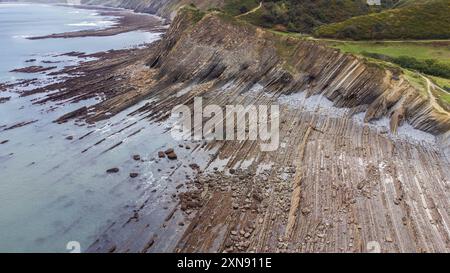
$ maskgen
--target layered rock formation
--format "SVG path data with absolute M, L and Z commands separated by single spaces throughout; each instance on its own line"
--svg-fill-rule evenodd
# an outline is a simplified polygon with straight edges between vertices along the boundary
M 450 128 L 450 117 L 448 112 L 432 104 L 429 98 L 414 87 L 395 69 L 390 70 L 349 54 L 345 54 L 316 42 L 281 36 L 249 25 L 218 13 L 209 13 L 192 27 L 192 16 L 185 13 L 176 18 L 156 54 L 149 59 L 151 67 L 158 68 L 160 81 L 170 83 L 190 82 L 195 83 L 213 80 L 217 85 L 232 82 L 240 86 L 243 93 L 256 83 L 260 83 L 266 91 L 279 95 L 305 91 L 309 95 L 323 94 L 338 107 L 352 108 L 354 113 L 366 111 L 365 120 L 367 122 L 387 116 L 391 118 L 391 128 L 394 132 L 401 122 L 406 121 L 416 128 L 436 135 L 447 132 Z
M 448 114 L 435 107 L 425 95 L 421 95 L 401 74 L 326 47 L 319 43 L 281 36 L 248 25 L 218 13 L 203 14 L 190 8 L 180 12 L 162 41 L 147 54 L 148 75 L 153 79 L 139 90 L 117 95 L 92 110 L 96 115 L 86 117 L 92 120 L 107 117 L 101 113 L 113 113 L 146 98 L 152 100 L 129 115 L 164 122 L 176 104 L 192 105 L 194 97 L 203 97 L 204 105 L 213 104 L 223 107 L 230 104 L 255 105 L 280 103 L 280 148 L 272 152 L 261 152 L 258 141 L 203 141 L 183 142 L 181 146 L 189 145 L 188 155 L 178 155 L 178 160 L 184 162 L 168 174 L 171 182 L 164 182 L 165 190 L 146 197 L 128 217 L 122 218 L 106 229 L 87 251 L 95 252 L 248 252 L 367 252 L 375 245 L 381 252 L 441 252 L 450 250 L 449 242 L 448 161 L 439 146 L 402 137 L 397 138 L 380 127 L 357 121 L 347 116 L 335 116 L 336 108 L 311 107 L 315 99 L 292 100 L 288 106 L 279 102 L 305 91 L 308 96 L 321 94 L 349 113 L 365 112 L 366 121 L 386 117 L 391 119 L 391 128 L 395 131 L 400 123 L 406 121 L 418 128 L 438 134 L 448 131 Z M 183 167 L 195 163 L 200 171 L 186 180 Z M 167 211 L 160 212 L 161 201 L 157 196 L 163 198 Z
M 449 162 L 441 148 L 437 143 L 398 137 L 366 122 L 389 117 L 391 130 L 395 132 L 401 123 L 407 122 L 416 128 L 438 135 L 444 145 L 449 135 L 449 113 L 438 107 L 426 93 L 415 89 L 400 72 L 329 48 L 317 42 L 281 35 L 264 30 L 215 12 L 205 14 L 188 6 L 180 10 L 163 39 L 149 48 L 99 54 L 100 59 L 60 72 L 79 76 L 40 89 L 23 92 L 22 96 L 50 92 L 34 102 L 62 101 L 68 102 L 100 97 L 101 101 L 69 113 L 56 121 L 63 122 L 73 119 L 82 119 L 94 123 L 128 109 L 124 119 L 113 126 L 106 137 L 94 129 L 89 134 L 90 145 L 80 153 L 93 152 L 108 153 L 141 133 L 147 122 L 165 124 L 174 106 L 181 104 L 192 106 L 195 97 L 202 97 L 205 105 L 263 105 L 280 104 L 280 146 L 276 151 L 264 152 L 259 149 L 261 141 L 189 141 L 172 144 L 169 148 L 178 147 L 172 161 L 154 151 L 146 155 L 161 159 L 147 166 L 158 178 L 156 187 L 136 201 L 136 206 L 105 229 L 87 250 L 94 252 L 159 252 L 163 251 L 204 252 L 284 251 L 295 252 L 365 252 L 375 242 L 383 252 L 449 252 Z M 313 96 L 328 99 L 337 107 L 315 108 Z M 366 123 L 354 120 L 349 115 L 364 113 Z M 305 93 L 304 99 L 281 103 L 282 99 L 294 97 Z M 346 115 L 334 115 L 338 108 L 345 109 Z M 114 146 L 105 140 L 114 135 Z M 170 169 L 163 169 L 167 162 L 173 163 Z

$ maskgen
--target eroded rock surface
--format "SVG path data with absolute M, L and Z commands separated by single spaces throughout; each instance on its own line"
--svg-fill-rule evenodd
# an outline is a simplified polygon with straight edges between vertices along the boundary
M 419 92 L 401 75 L 316 42 L 280 36 L 246 24 L 218 13 L 201 14 L 190 9 L 181 10 L 163 39 L 152 47 L 126 51 L 109 52 L 99 56 L 99 61 L 85 63 L 76 68 L 68 68 L 61 73 L 85 73 L 64 82 L 25 92 L 22 96 L 42 93 L 43 97 L 34 103 L 65 100 L 69 102 L 98 97 L 103 98 L 97 103 L 64 115 L 57 122 L 82 119 L 92 123 L 115 115 L 130 107 L 146 101 L 128 116 L 151 122 L 165 122 L 176 105 L 183 104 L 191 107 L 195 97 L 203 97 L 203 105 L 214 104 L 223 108 L 229 104 L 256 105 L 280 104 L 280 146 L 275 152 L 262 152 L 259 141 L 203 141 L 181 142 L 176 150 L 166 151 L 167 146 L 152 154 L 157 160 L 174 164 L 164 172 L 165 178 L 161 187 L 143 195 L 136 208 L 110 225 L 87 250 L 94 252 L 153 252 L 170 251 L 193 252 L 213 251 L 228 252 L 272 251 L 279 252 L 367 252 L 370 241 L 379 244 L 383 252 L 446 252 L 450 250 L 449 162 L 442 145 L 448 143 L 449 113 L 436 108 L 427 96 Z M 395 135 L 406 125 L 427 132 L 432 141 L 416 138 L 412 135 Z M 125 128 L 134 131 L 128 138 L 140 132 L 136 121 Z M 164 151 L 177 154 L 177 160 L 169 161 Z M 123 139 L 105 153 L 127 143 Z M 373 122 L 389 119 L 385 127 Z M 356 119 L 355 114 L 363 114 L 362 120 Z M 329 101 L 331 105 L 322 106 L 323 101 Z M 303 94 L 300 100 L 294 99 Z

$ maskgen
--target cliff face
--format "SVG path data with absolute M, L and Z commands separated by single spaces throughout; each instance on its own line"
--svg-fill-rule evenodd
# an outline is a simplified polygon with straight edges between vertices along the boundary
M 287 37 L 272 33 L 235 20 L 218 13 L 209 13 L 193 25 L 190 12 L 183 12 L 174 21 L 168 33 L 160 44 L 156 54 L 149 59 L 148 63 L 154 68 L 158 68 L 160 81 L 170 84 L 189 81 L 193 83 L 213 81 L 215 85 L 233 82 L 239 86 L 243 93 L 256 83 L 261 84 L 267 92 L 271 92 L 276 96 L 304 91 L 309 95 L 318 94 L 324 95 L 338 107 L 352 108 L 354 113 L 365 112 L 365 121 L 371 121 L 385 116 L 391 119 L 391 128 L 394 132 L 402 122 L 406 121 L 416 128 L 436 135 L 447 132 L 450 128 L 450 118 L 449 113 L 432 103 L 428 97 L 417 90 L 398 72 L 389 70 L 351 55 L 342 53 L 316 42 Z
M 130 217 L 114 222 L 88 250 L 94 252 L 225 252 L 365 252 L 369 242 L 379 242 L 382 252 L 448 252 L 449 224 L 448 185 L 448 161 L 439 146 L 429 143 L 394 137 L 374 127 L 344 116 L 333 116 L 331 107 L 312 111 L 313 98 L 286 105 L 280 103 L 279 150 L 263 153 L 259 148 L 260 141 L 237 141 L 187 142 L 195 163 L 202 171 L 194 180 L 196 186 L 179 196 L 173 207 L 161 213 L 153 194 L 138 209 L 130 212 Z M 181 10 L 163 39 L 138 61 L 147 64 L 124 69 L 123 73 L 113 75 L 123 78 L 140 66 L 143 72 L 130 76 L 120 90 L 114 82 L 105 88 L 118 94 L 87 112 L 96 113 L 91 119 L 103 118 L 143 101 L 130 115 L 143 120 L 164 121 L 177 104 L 191 105 L 196 97 L 202 97 L 205 105 L 271 105 L 281 101 L 278 97 L 295 97 L 294 93 L 323 94 L 337 106 L 353 109 L 353 113 L 365 112 L 366 121 L 384 117 L 391 117 L 391 127 L 394 132 L 401 121 L 407 121 L 417 128 L 438 134 L 449 130 L 448 114 L 410 85 L 404 77 L 396 72 L 326 47 L 316 42 L 282 36 L 253 27 L 217 13 L 204 14 L 192 9 L 186 8 Z M 177 168 L 168 175 L 175 181 L 184 180 L 183 168 Z M 172 229 L 184 212 L 190 215 L 184 219 L 183 228 Z M 247 236 L 232 231 L 249 227 Z M 199 161 L 202 152 L 211 152 L 211 157 Z M 168 187 L 175 187 L 176 183 L 167 183 Z M 154 230 L 162 226 L 169 228 Z

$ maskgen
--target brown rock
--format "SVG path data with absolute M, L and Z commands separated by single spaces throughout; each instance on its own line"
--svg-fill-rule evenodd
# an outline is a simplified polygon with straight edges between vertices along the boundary
M 175 152 L 170 152 L 172 153 L 167 154 L 167 157 L 171 160 L 176 160 L 177 158 L 177 156 Z
M 160 158 L 164 158 L 165 157 L 165 153 L 163 151 L 159 151 L 158 153 L 158 157 Z
M 12 72 L 29 73 L 34 73 L 43 72 L 49 70 L 51 70 L 57 68 L 56 66 L 51 67 L 35 66 L 30 66 L 28 67 L 20 68 L 9 71 Z
M 174 149 L 172 148 L 170 148 L 168 149 L 164 152 L 166 155 L 173 153 L 174 153 Z
M 136 161 L 140 161 L 141 159 L 140 155 L 133 155 L 133 159 Z
M 196 170 L 200 168 L 198 164 L 194 163 L 189 165 L 193 170 Z

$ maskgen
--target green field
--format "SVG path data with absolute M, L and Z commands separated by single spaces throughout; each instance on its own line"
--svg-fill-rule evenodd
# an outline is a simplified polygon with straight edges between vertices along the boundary
M 450 41 L 437 41 L 395 42 L 374 41 L 362 42 L 323 40 L 333 47 L 338 48 L 345 52 L 356 54 L 361 54 L 365 52 L 381 54 L 392 57 L 411 56 L 417 59 L 422 60 L 433 59 L 440 63 L 450 65 Z

